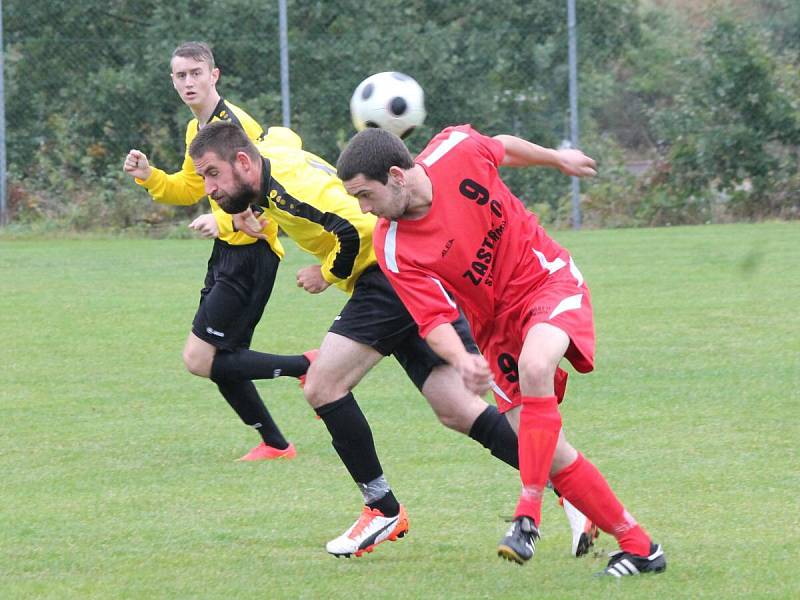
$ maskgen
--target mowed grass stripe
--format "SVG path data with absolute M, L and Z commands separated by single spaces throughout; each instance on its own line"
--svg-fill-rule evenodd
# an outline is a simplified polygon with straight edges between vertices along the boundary
M 360 509 L 360 497 L 331 447 L 324 425 L 314 418 L 293 378 L 257 384 L 274 416 L 300 453 L 295 461 L 255 464 L 233 462 L 257 441 L 209 383 L 186 374 L 179 355 L 196 306 L 210 247 L 205 241 L 103 240 L 0 240 L 0 384 L 0 596 L 7 598 L 384 598 L 793 597 L 800 595 L 796 567 L 800 545 L 793 533 L 798 527 L 800 380 L 800 223 L 554 233 L 571 251 L 592 289 L 598 332 L 597 371 L 585 376 L 572 373 L 563 414 L 570 439 L 602 469 L 625 503 L 667 551 L 669 566 L 665 575 L 622 582 L 593 579 L 606 557 L 570 558 L 568 526 L 553 498 L 545 502 L 542 540 L 532 563 L 519 568 L 496 558 L 494 551 L 519 492 L 517 475 L 470 440 L 438 425 L 430 409 L 391 359 L 381 362 L 355 393 L 372 425 L 386 474 L 411 516 L 410 535 L 361 559 L 336 560 L 324 553 L 324 543 L 350 525 Z M 289 253 L 252 347 L 270 352 L 293 353 L 317 346 L 346 297 L 335 289 L 313 297 L 294 286 L 294 271 L 312 261 L 287 242 Z M 598 550 L 613 550 L 612 538 L 601 536 Z

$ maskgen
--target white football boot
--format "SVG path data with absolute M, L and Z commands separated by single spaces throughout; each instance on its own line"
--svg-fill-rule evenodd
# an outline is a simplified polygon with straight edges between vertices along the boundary
M 400 510 L 397 516 L 387 517 L 378 509 L 371 509 L 365 505 L 358 520 L 344 533 L 326 544 L 326 550 L 331 554 L 337 557 L 343 556 L 348 558 L 352 555 L 359 557 L 365 553 L 372 552 L 375 546 L 387 540 L 394 541 L 404 536 L 409 530 L 407 513 L 403 505 L 400 505 Z

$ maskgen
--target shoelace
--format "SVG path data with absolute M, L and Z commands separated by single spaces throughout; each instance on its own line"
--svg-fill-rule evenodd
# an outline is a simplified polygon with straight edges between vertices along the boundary
M 371 509 L 365 506 L 357 522 L 348 536 L 352 539 L 356 539 L 362 532 L 372 521 L 376 517 L 384 517 L 383 513 L 377 509 Z
M 504 522 L 509 523 L 513 523 L 516 519 L 515 517 L 511 517 L 500 515 L 500 517 Z M 541 539 L 542 537 L 542 529 L 538 527 L 537 528 L 538 534 L 537 539 Z

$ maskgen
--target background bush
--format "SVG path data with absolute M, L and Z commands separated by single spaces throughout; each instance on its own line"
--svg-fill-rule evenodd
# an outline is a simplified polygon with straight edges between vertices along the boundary
M 581 143 L 601 163 L 601 176 L 582 185 L 585 225 L 611 227 L 799 217 L 798 146 L 800 139 L 800 8 L 792 1 L 689 3 L 648 0 L 598 0 L 578 3 Z M 220 91 L 268 126 L 281 122 L 277 2 L 182 0 L 173 3 L 104 1 L 14 0 L 3 3 L 10 211 L 15 223 L 56 222 L 63 228 L 158 229 L 171 222 L 184 222 L 205 207 L 177 208 L 157 206 L 120 171 L 123 158 L 131 146 L 145 151 L 155 164 L 169 171 L 178 169 L 183 153 L 183 130 L 190 114 L 173 90 L 169 78 L 169 56 L 176 45 L 192 38 L 210 41 L 222 72 Z M 498 0 L 489 7 L 478 1 L 411 0 L 400 7 L 385 0 L 324 2 L 288 1 L 292 123 L 309 149 L 333 161 L 352 132 L 348 98 L 359 81 L 373 72 L 398 69 L 413 75 L 425 88 L 429 115 L 425 126 L 408 140 L 417 151 L 434 132 L 449 124 L 468 121 L 487 133 L 509 132 L 555 147 L 568 137 L 568 110 L 566 6 L 564 2 Z M 512 187 L 550 225 L 569 226 L 569 182 L 558 173 L 518 169 L 507 176 Z M 630 167 L 633 161 L 650 167 L 634 176 Z

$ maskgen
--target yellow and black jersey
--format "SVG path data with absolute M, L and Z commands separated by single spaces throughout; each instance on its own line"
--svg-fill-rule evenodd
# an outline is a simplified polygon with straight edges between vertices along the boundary
M 259 202 L 270 222 L 274 222 L 303 250 L 315 256 L 320 261 L 324 280 L 351 294 L 357 278 L 366 268 L 377 263 L 372 244 L 372 233 L 376 220 L 374 216 L 362 213 L 356 199 L 347 193 L 333 166 L 313 154 L 289 145 L 270 144 L 265 141 L 256 144 L 263 157 L 262 198 Z
M 193 162 L 188 153 L 188 148 L 200 129 L 200 125 L 196 117 L 188 121 L 185 137 L 185 145 L 186 151 L 181 170 L 170 174 L 153 166 L 151 176 L 146 180 L 136 179 L 136 182 L 146 188 L 154 200 L 161 203 L 177 205 L 191 205 L 197 203 L 205 196 L 203 179 L 196 173 Z M 243 110 L 235 105 L 220 98 L 208 122 L 220 120 L 230 121 L 240 126 L 254 142 L 276 143 L 281 145 L 294 144 L 301 148 L 300 138 L 292 131 L 283 127 L 270 128 L 266 136 L 260 124 Z M 242 245 L 255 243 L 256 239 L 233 229 L 232 217 L 224 212 L 212 198 L 208 199 L 219 229 L 219 239 L 233 245 Z M 277 225 L 271 224 L 263 231 L 267 236 L 267 242 L 279 257 L 283 257 L 284 253 L 283 247 L 277 237 Z

